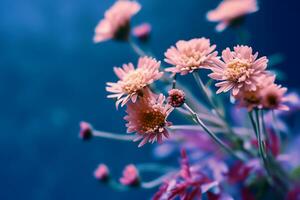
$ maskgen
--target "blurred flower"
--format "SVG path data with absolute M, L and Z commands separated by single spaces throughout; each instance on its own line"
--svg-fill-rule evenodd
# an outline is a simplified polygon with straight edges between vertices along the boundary
M 167 99 L 168 103 L 169 104 L 173 107 L 178 107 L 182 106 L 185 101 L 185 94 L 182 90 L 176 89 L 172 89 L 168 91 L 168 95 L 169 95 Z
M 217 83 L 216 86 L 221 88 L 217 89 L 217 94 L 222 92 L 226 92 L 232 89 L 232 93 L 235 97 L 241 90 L 248 91 L 255 91 L 259 82 L 261 78 L 269 73 L 265 70 L 267 66 L 268 60 L 265 56 L 257 59 L 258 53 L 252 54 L 252 48 L 247 46 L 236 46 L 232 52 L 228 47 L 222 53 L 222 57 L 223 61 L 218 61 L 217 66 L 209 68 L 214 72 L 208 75 L 210 77 L 221 82 Z
M 160 62 L 153 58 L 149 57 L 141 57 L 138 61 L 138 65 L 135 70 L 132 63 L 122 65 L 124 68 L 114 67 L 114 71 L 117 76 L 120 80 L 116 83 L 108 82 L 105 90 L 114 94 L 108 95 L 108 98 L 117 98 L 116 107 L 121 103 L 121 106 L 124 106 L 130 99 L 134 104 L 138 97 L 143 95 L 144 89 L 155 81 L 162 77 L 163 72 L 159 72 Z
M 153 200 L 172 199 L 178 198 L 183 199 L 191 200 L 196 199 L 201 199 L 202 194 L 206 193 L 211 189 L 218 186 L 218 181 L 213 181 L 208 178 L 198 170 L 193 170 L 189 163 L 185 150 L 182 150 L 181 155 L 181 168 L 178 174 L 177 174 L 167 181 L 159 188 L 158 192 L 154 195 Z
M 92 127 L 89 123 L 83 121 L 81 122 L 80 123 L 80 130 L 79 137 L 84 140 L 88 140 L 89 139 L 93 136 L 92 132 L 93 128 Z
M 286 197 L 286 200 L 300 200 L 300 183 L 297 184 L 299 185 L 294 186 L 288 193 Z
M 269 109 L 288 110 L 289 110 L 289 107 L 283 104 L 284 102 L 285 104 L 286 100 L 284 96 L 287 90 L 287 88 L 280 86 L 282 85 L 272 84 L 262 89 L 261 94 L 262 92 L 262 104 L 264 108 Z
M 128 36 L 130 28 L 130 25 L 129 25 L 131 17 L 137 13 L 138 13 L 141 8 L 140 4 L 134 1 L 126 0 L 117 0 L 112 7 L 105 12 L 104 19 L 101 20 L 97 26 L 95 30 L 94 42 L 99 43 L 97 42 L 102 42 L 109 39 L 124 40 L 126 40 Z
M 104 164 L 102 164 L 98 165 L 98 166 L 94 172 L 94 177 L 98 180 L 104 181 L 108 179 L 109 175 L 109 171 L 108 167 Z
M 257 4 L 257 0 L 223 0 L 216 9 L 208 12 L 207 15 L 207 19 L 210 21 L 215 22 L 219 22 L 219 23 L 216 28 L 217 31 L 222 31 L 232 24 L 238 19 L 244 16 L 245 15 L 256 12 L 259 9 Z
M 120 183 L 127 186 L 133 186 L 138 185 L 140 180 L 138 171 L 136 167 L 134 166 L 136 165 L 131 164 L 126 166 L 123 172 L 123 175 L 120 179 Z
M 126 112 L 129 114 L 123 118 L 129 122 L 126 124 L 128 133 L 136 132 L 137 136 L 134 141 L 142 140 L 139 145 L 139 147 L 143 146 L 145 143 L 158 141 L 161 144 L 163 137 L 168 137 L 169 135 L 166 127 L 170 125 L 170 123 L 166 121 L 169 114 L 172 112 L 173 108 L 168 104 L 164 104 L 165 98 L 162 94 L 158 96 L 149 92 L 150 93 L 146 94 L 135 103 L 129 103 Z
M 144 23 L 140 25 L 135 27 L 133 30 L 133 35 L 138 38 L 142 40 L 144 40 L 148 39 L 149 36 L 151 31 L 151 25 L 148 23 Z
M 176 47 L 172 46 L 165 53 L 165 62 L 166 62 L 175 66 L 173 67 L 166 68 L 166 71 L 171 72 L 174 74 L 179 73 L 183 75 L 193 72 L 195 70 L 202 68 L 206 68 L 212 65 L 213 61 L 217 56 L 217 52 L 215 51 L 216 45 L 211 45 L 210 40 L 202 37 L 203 38 L 198 38 L 187 41 L 181 40 L 176 43 Z
M 254 108 L 262 108 L 262 89 L 265 88 L 274 83 L 275 79 L 275 76 L 262 76 L 259 80 L 257 85 L 257 89 L 254 91 L 241 90 L 234 98 L 237 100 L 240 107 L 245 107 L 250 111 Z

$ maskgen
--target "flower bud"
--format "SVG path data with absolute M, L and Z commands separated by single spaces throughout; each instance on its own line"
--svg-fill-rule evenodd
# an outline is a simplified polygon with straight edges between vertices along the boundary
M 81 122 L 80 123 L 80 130 L 79 137 L 84 140 L 87 140 L 91 138 L 93 134 L 92 133 L 92 129 L 93 129 L 91 125 L 88 123 L 83 121 Z
M 137 168 L 136 169 L 135 165 L 131 164 L 126 166 L 123 172 L 123 176 L 120 179 L 120 183 L 127 186 L 135 186 L 139 185 L 140 181 L 139 174 Z
M 108 167 L 104 164 L 99 164 L 95 171 L 94 172 L 94 176 L 97 180 L 102 181 L 106 181 L 109 177 L 109 171 Z
M 182 90 L 176 89 L 171 89 L 168 93 L 169 95 L 167 99 L 168 103 L 169 104 L 173 107 L 178 107 L 182 106 L 185 101 L 185 94 Z
M 151 25 L 147 23 L 144 23 L 140 25 L 135 27 L 133 30 L 133 35 L 139 39 L 143 41 L 145 41 L 149 38 L 151 30 Z

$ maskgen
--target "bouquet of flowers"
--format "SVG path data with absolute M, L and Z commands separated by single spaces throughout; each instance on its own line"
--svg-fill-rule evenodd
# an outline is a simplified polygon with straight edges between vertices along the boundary
M 138 148 L 150 143 L 154 143 L 154 154 L 162 159 L 180 152 L 180 163 L 167 166 L 158 163 L 130 165 L 125 167 L 122 177 L 117 180 L 110 174 L 108 165 L 100 164 L 94 172 L 95 178 L 118 191 L 129 190 L 133 188 L 148 189 L 158 188 L 153 196 L 154 200 L 180 199 L 184 200 L 201 199 L 215 200 L 232 199 L 277 199 L 300 200 L 300 160 L 299 151 L 300 137 L 290 133 L 285 119 L 296 113 L 300 107 L 300 100 L 296 92 L 287 93 L 287 89 L 277 83 L 276 74 L 267 68 L 274 62 L 254 51 L 252 47 L 238 44 L 224 49 L 219 55 L 216 45 L 211 43 L 210 39 L 202 37 L 179 41 L 165 51 L 165 64 L 155 59 L 153 53 L 144 51 L 138 44 L 142 43 L 146 44 L 149 39 L 151 28 L 151 24 L 145 23 L 131 29 L 130 19 L 142 9 L 138 2 L 129 0 L 117 0 L 111 8 L 105 12 L 104 18 L 100 21 L 95 30 L 94 42 L 99 43 L 110 39 L 121 42 L 127 42 L 139 56 L 136 66 L 132 62 L 113 69 L 119 81 L 107 83 L 108 98 L 115 99 L 117 109 L 123 106 L 126 110 L 125 120 L 128 134 L 117 134 L 96 130 L 87 122 L 80 122 L 80 137 L 85 140 L 95 137 L 138 142 Z M 218 23 L 216 30 L 220 32 L 226 28 L 240 27 L 246 15 L 258 11 L 257 0 L 223 0 L 217 8 L 207 13 L 207 20 Z M 200 100 L 194 93 L 182 80 L 182 75 L 194 79 L 197 90 L 203 95 Z M 149 181 L 143 180 L 143 173 L 154 172 L 159 175 Z M 170 114 L 180 118 L 183 123 L 177 124 L 169 120 Z

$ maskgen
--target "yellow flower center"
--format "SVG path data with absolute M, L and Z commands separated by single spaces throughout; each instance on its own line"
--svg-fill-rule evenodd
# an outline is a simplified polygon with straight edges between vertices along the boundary
M 141 130 L 146 133 L 160 131 L 160 129 L 164 127 L 165 126 L 165 122 L 166 116 L 164 112 L 163 114 L 160 110 L 153 108 L 155 109 L 147 110 L 146 111 L 141 113 L 141 118 L 139 122 L 141 126 Z
M 181 58 L 184 64 L 184 67 L 181 67 L 180 71 L 193 70 L 198 69 L 201 65 L 202 61 L 203 63 L 204 58 L 201 54 L 200 52 L 194 51 L 188 51 L 183 54 Z
M 125 76 L 122 81 L 123 83 L 122 89 L 127 93 L 130 94 L 134 93 L 140 90 L 147 85 L 143 71 L 139 69 L 135 69 L 137 70 L 132 71 L 125 75 Z
M 246 74 L 247 75 L 246 71 L 247 72 L 251 65 L 248 61 L 236 60 L 234 60 L 227 64 L 226 72 L 225 70 L 225 76 L 226 76 L 228 80 L 233 81 L 238 81 L 239 78 Z

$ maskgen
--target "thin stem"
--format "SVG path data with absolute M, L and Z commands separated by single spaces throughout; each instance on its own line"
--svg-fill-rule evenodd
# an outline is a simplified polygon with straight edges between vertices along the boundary
M 176 168 L 169 166 L 161 165 L 153 163 L 143 163 L 145 164 L 141 164 L 137 165 L 137 169 L 141 172 L 150 172 L 148 171 L 153 172 L 164 173 L 175 170 Z
M 95 130 L 92 131 L 93 136 L 104 138 L 116 140 L 125 141 L 132 141 L 134 138 L 134 136 L 128 135 L 123 135 L 117 134 L 106 132 Z
M 147 189 L 151 189 L 158 186 L 168 179 L 169 178 L 174 174 L 174 172 L 170 172 L 170 173 L 163 175 L 151 181 L 147 182 L 143 182 L 141 183 L 141 187 Z
M 195 80 L 197 84 L 201 89 L 203 92 L 209 103 L 219 116 L 221 118 L 225 117 L 220 113 L 219 110 L 214 102 L 212 98 L 212 96 L 207 89 L 205 85 L 197 72 L 196 70 L 194 73 L 193 71 L 193 75 Z
M 196 71 L 192 73 L 197 84 L 200 88 L 204 94 L 207 99 L 207 100 L 211 106 L 215 111 L 217 115 L 223 122 L 225 126 L 225 127 L 232 137 L 235 137 L 232 139 L 236 142 L 237 141 L 241 141 L 240 137 L 236 135 L 232 128 L 231 127 L 227 122 L 225 118 L 224 113 L 221 113 L 219 109 L 215 103 L 214 102 L 213 97 L 212 95 L 203 82 L 201 78 L 197 72 Z M 248 154 L 250 153 L 246 150 L 244 149 L 242 150 Z
M 147 55 L 147 53 L 143 50 L 131 39 L 129 39 L 128 42 L 137 55 L 141 56 L 142 57 Z
M 240 160 L 244 162 L 245 160 L 245 159 L 236 154 L 231 148 L 216 136 L 202 121 L 198 116 L 197 112 L 196 114 L 185 102 L 184 106 L 190 113 L 195 121 L 197 123 L 202 127 L 204 131 L 208 133 L 211 138 L 218 144 L 227 152 L 230 154 L 232 154 L 235 158 Z
M 173 78 L 172 85 L 172 89 L 175 89 L 176 87 L 176 82 L 177 74 L 175 74 Z
M 279 146 L 281 147 L 282 140 L 280 132 L 280 129 L 278 127 L 277 122 L 278 124 L 276 117 L 275 112 L 274 110 L 270 111 L 272 112 L 273 128 L 274 126 L 273 130 L 274 130 L 277 137 L 279 141 Z
M 261 138 L 260 123 L 258 110 L 255 110 L 255 113 L 256 121 L 253 117 L 253 111 L 249 112 L 248 113 L 249 117 L 253 127 L 256 137 L 258 141 L 259 154 L 261 158 L 261 161 L 267 173 L 268 174 L 267 179 L 270 185 L 274 185 L 272 178 L 271 180 L 272 174 L 272 172 L 270 171 L 266 157 L 266 155 L 264 152 L 263 143 Z

